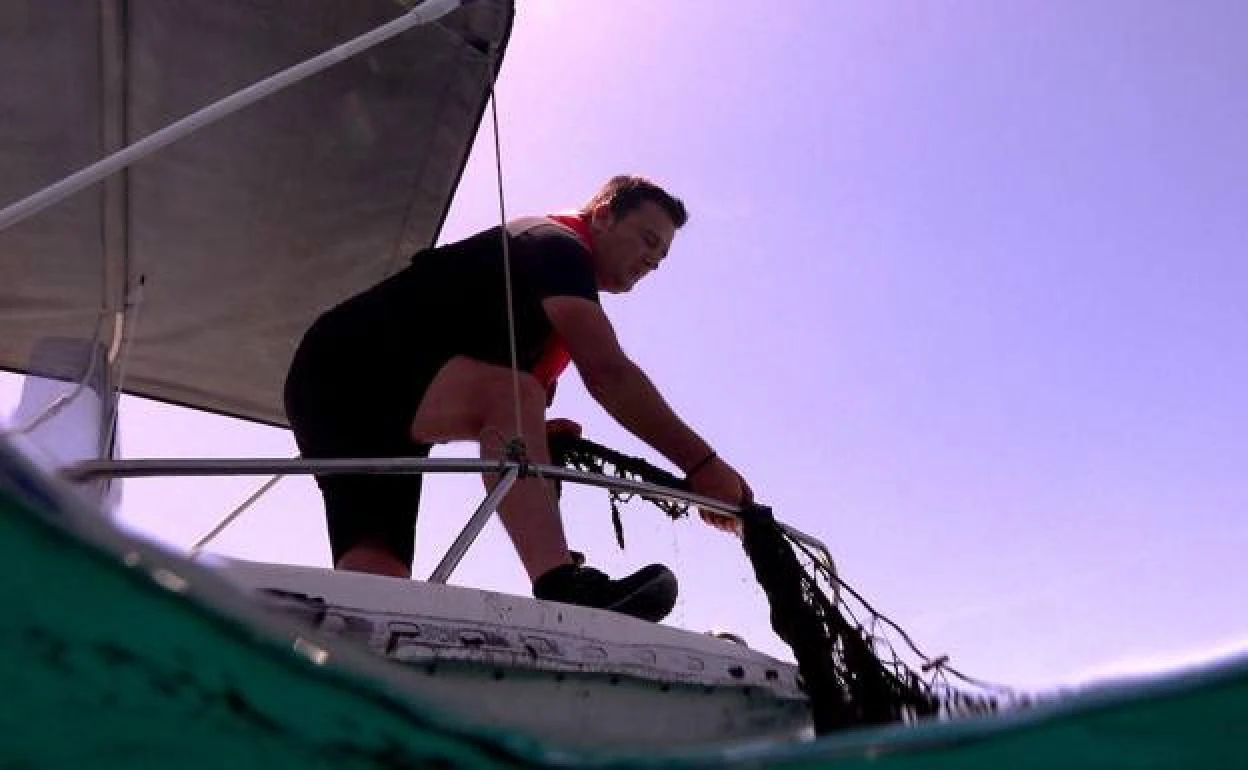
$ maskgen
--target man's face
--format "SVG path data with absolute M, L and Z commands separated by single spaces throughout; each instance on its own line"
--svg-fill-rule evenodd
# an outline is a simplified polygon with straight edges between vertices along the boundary
M 591 219 L 597 261 L 596 270 L 599 286 L 602 290 L 612 293 L 620 293 L 630 291 L 639 280 L 657 267 L 667 254 L 675 233 L 675 224 L 660 205 L 645 200 L 640 206 L 617 218 L 604 206 L 595 211 Z

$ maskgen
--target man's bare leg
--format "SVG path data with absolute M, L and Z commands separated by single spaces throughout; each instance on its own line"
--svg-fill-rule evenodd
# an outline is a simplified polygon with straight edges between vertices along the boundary
M 393 577 L 410 578 L 411 574 L 407 565 L 393 555 L 389 549 L 381 545 L 365 542 L 357 544 L 344 553 L 335 565 L 335 569 L 368 573 Z
M 552 483 L 536 478 L 518 479 L 500 505 L 500 517 L 532 581 L 534 598 L 610 610 L 655 622 L 666 616 L 675 604 L 678 591 L 676 578 L 667 567 L 654 563 L 616 581 L 595 569 L 572 565 Z M 482 458 L 497 459 L 503 456 L 507 441 L 517 433 L 517 415 L 511 370 L 458 356 L 442 368 L 426 392 L 412 424 L 412 440 L 425 443 L 472 439 L 480 441 Z M 519 429 L 530 462 L 549 463 L 549 452 L 545 429 L 545 392 L 531 375 L 519 374 Z M 497 484 L 497 474 L 484 474 L 487 489 Z
M 414 418 L 411 433 L 413 440 L 424 443 L 438 443 L 460 440 L 478 440 L 482 459 L 495 460 L 504 457 L 506 442 L 515 435 L 517 423 L 512 371 L 462 356 L 453 359 L 442 368 L 427 390 Z M 530 578 L 534 580 L 554 568 L 571 562 L 552 483 L 531 477 L 517 480 L 499 506 L 500 518 Z M 530 374 L 520 373 L 520 428 L 528 459 L 537 463 L 548 463 L 550 459 L 545 430 L 545 392 Z M 484 474 L 486 488 L 491 490 L 498 480 L 497 474 Z

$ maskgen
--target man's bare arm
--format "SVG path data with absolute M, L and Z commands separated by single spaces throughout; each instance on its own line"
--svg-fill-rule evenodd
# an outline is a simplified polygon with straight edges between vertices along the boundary
M 620 424 L 683 470 L 687 470 L 703 460 L 712 451 L 710 446 L 672 410 L 648 377 L 621 349 L 611 323 L 599 305 L 586 299 L 574 297 L 551 297 L 543 300 L 543 307 L 555 330 L 562 338 L 591 396 Z

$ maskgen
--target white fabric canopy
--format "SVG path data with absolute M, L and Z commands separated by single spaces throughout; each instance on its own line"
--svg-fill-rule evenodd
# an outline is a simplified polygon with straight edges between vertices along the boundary
M 278 425 L 285 424 L 280 393 L 287 364 L 303 331 L 322 310 L 401 267 L 410 253 L 434 243 L 467 158 L 513 18 L 512 0 L 475 0 L 436 24 L 418 27 L 185 138 L 126 170 L 0 233 L 0 368 L 25 372 L 35 343 L 44 337 L 96 338 L 115 347 L 115 314 L 133 299 L 125 332 L 124 388 L 127 392 Z M 406 9 L 392 0 L 228 0 L 106 0 L 90 3 L 0 0 L 0 206 L 10 203 L 220 98 L 393 19 Z

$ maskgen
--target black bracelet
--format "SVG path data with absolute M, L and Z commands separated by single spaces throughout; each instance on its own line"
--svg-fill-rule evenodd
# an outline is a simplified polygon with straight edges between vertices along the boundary
M 710 453 L 692 466 L 686 471 L 686 478 L 690 478 L 705 466 L 709 464 L 713 460 L 717 458 L 717 454 L 713 449 Z

